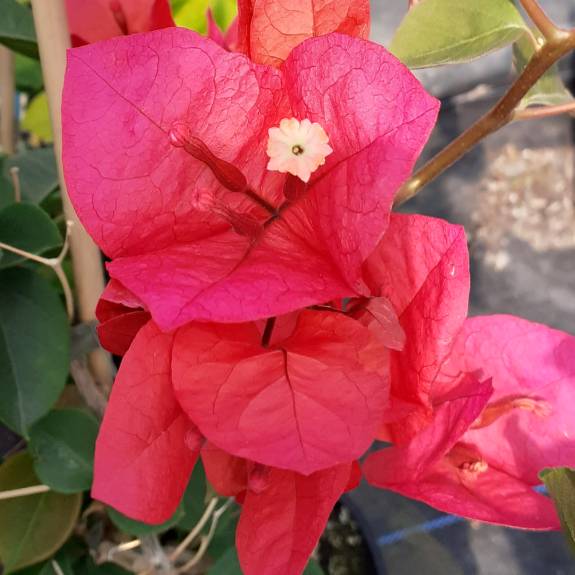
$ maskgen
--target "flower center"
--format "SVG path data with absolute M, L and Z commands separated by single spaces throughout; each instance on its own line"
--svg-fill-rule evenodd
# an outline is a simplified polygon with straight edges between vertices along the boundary
M 447 457 L 451 464 L 455 467 L 462 478 L 474 480 L 480 475 L 488 471 L 489 467 L 488 462 L 484 460 L 479 452 L 474 448 L 461 444 L 456 444 L 449 453 Z
M 321 125 L 306 119 L 300 121 L 294 118 L 285 118 L 280 121 L 279 127 L 273 127 L 268 130 L 267 154 L 270 158 L 267 166 L 267 170 L 288 173 L 307 183 L 314 172 L 325 163 L 325 158 L 333 152 L 332 148 L 328 145 L 329 138 Z
M 464 472 L 468 473 L 474 476 L 487 471 L 489 467 L 486 461 L 482 460 L 472 460 L 470 461 L 464 461 L 459 465 L 459 469 Z

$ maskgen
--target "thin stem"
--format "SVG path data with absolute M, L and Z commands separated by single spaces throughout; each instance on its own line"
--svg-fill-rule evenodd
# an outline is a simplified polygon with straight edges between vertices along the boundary
M 70 232 L 72 226 L 71 222 L 67 222 L 66 234 L 63 246 L 59 255 L 55 258 L 46 258 L 7 244 L 0 242 L 0 249 L 2 249 L 51 268 L 57 276 L 61 284 L 65 298 L 67 312 L 70 322 L 73 322 L 74 310 L 74 300 L 72 291 L 66 275 L 63 269 L 62 264 L 68 252 Z
M 515 109 L 525 95 L 544 73 L 562 57 L 575 48 L 575 31 L 571 31 L 566 37 L 557 38 L 549 40 L 533 56 L 525 68 L 507 92 L 491 110 L 434 157 L 425 165 L 401 188 L 396 197 L 393 205 L 398 206 L 414 196 L 427 184 L 438 176 L 464 155 L 475 145 L 487 136 L 510 122 L 514 117 Z
M 513 115 L 513 120 L 528 120 L 548 117 L 575 112 L 575 101 L 564 104 L 552 106 L 546 106 L 529 108 L 521 110 L 516 110 Z
M 67 313 L 70 323 L 73 321 L 74 315 L 74 306 L 73 293 L 72 291 L 66 275 L 61 265 L 57 265 L 52 268 L 60 282 L 62 289 L 64 293 L 65 300 Z
M 272 317 L 267 320 L 262 337 L 261 344 L 263 348 L 267 348 L 270 342 L 273 331 L 276 321 L 276 317 Z
M 198 522 L 182 542 L 178 546 L 169 557 L 172 562 L 175 562 L 186 549 L 193 541 L 201 531 L 210 518 L 216 507 L 218 500 L 217 498 L 213 498 L 209 503 L 204 512 L 204 513 Z
M 52 567 L 56 574 L 57 575 L 65 575 L 62 569 L 56 560 L 52 560 L 51 563 Z
M 43 493 L 50 491 L 50 487 L 46 485 L 36 485 L 33 486 L 11 490 L 4 491 L 0 491 L 0 500 L 4 500 L 11 499 L 19 497 L 35 495 Z
M 230 506 L 234 499 L 230 498 L 218 509 L 213 513 L 212 520 L 209 531 L 206 536 L 202 537 L 200 545 L 193 558 L 192 558 L 180 568 L 176 571 L 179 573 L 186 573 L 199 563 L 204 556 L 213 538 L 220 518 Z
M 106 397 L 97 385 L 91 373 L 86 364 L 85 359 L 73 359 L 70 364 L 70 374 L 79 392 L 86 404 L 95 414 L 99 419 L 103 418 L 104 413 L 107 403 Z
M 246 195 L 261 207 L 267 211 L 270 215 L 274 216 L 278 216 L 278 210 L 271 204 L 266 200 L 258 195 L 256 192 L 249 188 L 246 188 L 244 191 Z
M 113 547 L 107 551 L 106 556 L 107 561 L 113 561 L 115 555 L 120 553 L 124 553 L 132 550 L 137 548 L 141 546 L 141 542 L 140 539 L 134 539 L 134 540 L 122 543 Z
M 20 203 L 22 199 L 20 178 L 19 175 L 19 169 L 16 165 L 10 168 L 9 172 L 12 180 L 14 192 L 14 199 L 15 203 Z
M 547 15 L 536 0 L 520 0 L 521 3 L 525 11 L 546 39 L 553 39 L 564 35 L 565 32 L 556 26 Z

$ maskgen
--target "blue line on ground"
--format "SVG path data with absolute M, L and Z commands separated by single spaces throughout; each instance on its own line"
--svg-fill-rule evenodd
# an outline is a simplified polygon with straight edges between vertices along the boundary
M 397 543 L 405 538 L 416 534 L 432 532 L 432 531 L 443 528 L 465 521 L 462 517 L 451 515 L 442 515 L 438 517 L 419 524 L 401 529 L 381 535 L 377 540 L 378 546 L 385 546 Z M 537 493 L 547 494 L 546 485 L 540 485 L 533 488 Z
M 394 544 L 405 538 L 415 534 L 431 532 L 437 529 L 440 529 L 465 521 L 465 519 L 461 517 L 450 515 L 443 515 L 425 522 L 389 533 L 384 534 L 377 539 L 378 546 L 385 546 Z

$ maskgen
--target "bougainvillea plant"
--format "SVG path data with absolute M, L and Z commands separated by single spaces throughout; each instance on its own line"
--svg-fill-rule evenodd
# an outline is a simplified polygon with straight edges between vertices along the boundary
M 108 280 L 96 309 L 98 344 L 119 359 L 111 394 L 93 375 L 98 373 L 93 344 L 83 324 L 74 327 L 71 352 L 62 300 L 74 314 L 74 293 L 67 276 L 70 227 L 63 224 L 56 184 L 27 190 L 26 158 L 11 171 L 14 203 L 0 195 L 0 335 L 0 420 L 20 437 L 0 470 L 0 558 L 7 574 L 33 564 L 58 573 L 108 571 L 110 560 L 136 573 L 244 573 L 248 575 L 296 575 L 319 567 L 309 561 L 338 499 L 363 481 L 426 503 L 442 511 L 485 522 L 532 530 L 573 528 L 565 500 L 575 467 L 575 336 L 509 315 L 467 317 L 471 274 L 465 229 L 444 220 L 394 211 L 485 136 L 512 120 L 563 113 L 575 108 L 553 65 L 575 47 L 575 32 L 556 28 L 534 0 L 520 1 L 538 30 L 531 31 L 512 1 L 423 0 L 412 3 L 388 50 L 370 39 L 369 1 L 238 0 L 236 20 L 220 1 L 203 3 L 202 34 L 175 25 L 200 9 L 186 0 L 123 0 L 87 2 L 65 0 L 71 41 L 62 93 L 61 156 L 66 192 L 81 223 L 105 257 Z M 440 106 L 413 75 L 410 68 L 462 62 L 515 42 L 518 78 L 496 106 L 414 174 L 414 166 L 435 125 Z M 38 54 L 29 9 L 9 2 L 15 33 L 0 33 L 1 42 L 32 57 Z M 59 285 L 31 265 L 53 268 Z M 544 480 L 555 500 L 540 489 Z M 71 261 L 78 273 L 79 250 Z

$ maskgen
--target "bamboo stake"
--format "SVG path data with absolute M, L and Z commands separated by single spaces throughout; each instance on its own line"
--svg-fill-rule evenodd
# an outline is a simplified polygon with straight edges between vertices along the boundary
M 37 485 L 33 486 L 21 488 L 5 491 L 0 491 L 0 500 L 5 500 L 20 497 L 41 494 L 50 491 L 49 487 L 45 485 Z
M 95 319 L 95 307 L 105 284 L 100 253 L 98 249 L 81 225 L 69 200 L 62 171 L 61 152 L 62 148 L 61 125 L 61 100 L 66 62 L 66 50 L 71 46 L 64 0 L 32 0 L 32 6 L 46 93 L 48 99 L 53 130 L 55 151 L 58 161 L 61 193 L 66 219 L 74 223 L 70 244 L 76 290 L 79 317 L 81 321 L 91 321 Z M 113 366 L 109 354 L 100 349 L 90 355 L 90 365 L 96 380 L 104 389 L 109 390 L 113 379 Z
M 15 85 L 14 54 L 6 47 L 0 46 L 0 100 L 1 104 L 0 117 L 0 144 L 4 153 L 10 155 L 14 153 L 15 134 L 14 133 L 14 107 Z

